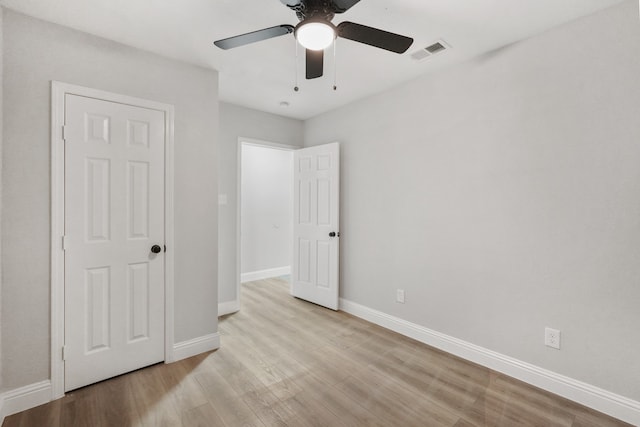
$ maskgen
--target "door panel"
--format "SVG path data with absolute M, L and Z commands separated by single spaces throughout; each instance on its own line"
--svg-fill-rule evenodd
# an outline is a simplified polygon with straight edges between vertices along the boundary
M 127 286 L 127 294 L 128 332 L 129 330 L 128 343 L 138 340 L 149 338 L 149 326 L 148 322 L 149 314 L 150 291 L 149 284 L 149 263 L 137 263 L 128 265 Z
M 164 360 L 164 255 L 150 253 L 151 245 L 164 243 L 164 165 L 165 121 L 164 112 L 74 95 L 65 96 L 65 391 L 74 389 Z
M 100 268 L 89 268 L 85 270 L 85 276 L 84 291 L 87 299 L 86 306 L 86 315 L 85 320 L 87 327 L 86 326 L 85 348 L 87 353 L 109 348 L 110 344 L 109 339 L 111 335 L 109 301 L 111 282 L 111 274 L 109 266 Z
M 339 143 L 334 143 L 294 151 L 294 256 L 292 270 L 292 295 L 335 310 L 338 308 L 339 272 Z M 335 238 L 330 236 L 330 232 L 336 232 Z
M 127 184 L 126 188 L 127 194 L 128 238 L 134 239 L 148 238 L 149 222 L 148 200 L 147 196 L 149 193 L 149 162 L 135 162 L 129 161 L 127 167 Z

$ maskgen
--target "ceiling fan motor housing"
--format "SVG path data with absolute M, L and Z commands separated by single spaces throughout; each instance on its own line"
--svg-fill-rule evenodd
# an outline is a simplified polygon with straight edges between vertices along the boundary
M 286 6 L 295 11 L 298 18 L 301 22 L 308 19 L 315 19 L 330 22 L 334 16 L 337 8 L 332 0 L 281 0 Z

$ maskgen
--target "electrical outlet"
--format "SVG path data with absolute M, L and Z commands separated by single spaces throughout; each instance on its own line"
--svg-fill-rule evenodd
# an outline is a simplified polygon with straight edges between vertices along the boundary
M 405 304 L 405 291 L 402 289 L 397 289 L 396 294 L 396 302 Z
M 554 348 L 559 350 L 560 348 L 561 336 L 561 332 L 558 330 L 546 327 L 545 330 L 545 345 L 549 347 Z

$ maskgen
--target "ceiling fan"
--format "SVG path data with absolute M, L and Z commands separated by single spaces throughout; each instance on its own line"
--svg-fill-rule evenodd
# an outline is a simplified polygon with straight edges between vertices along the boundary
M 324 50 L 332 44 L 336 38 L 340 37 L 401 54 L 407 50 L 413 42 L 412 38 L 351 22 L 342 22 L 336 26 L 331 23 L 334 15 L 344 13 L 361 0 L 279 0 L 285 5 L 294 11 L 300 21 L 295 27 L 291 25 L 281 25 L 223 39 L 213 42 L 218 47 L 225 50 L 288 34 L 293 33 L 298 43 L 306 49 L 306 79 L 313 79 L 323 76 Z

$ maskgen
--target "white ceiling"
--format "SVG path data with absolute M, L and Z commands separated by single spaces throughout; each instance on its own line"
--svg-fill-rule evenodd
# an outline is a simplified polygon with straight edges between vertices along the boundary
M 337 91 L 333 91 L 333 52 L 325 54 L 325 76 L 314 80 L 304 80 L 303 50 L 300 50 L 298 73 L 300 91 L 295 93 L 295 45 L 293 36 L 289 35 L 226 51 L 213 47 L 214 40 L 281 24 L 297 24 L 296 15 L 277 0 L 1 0 L 3 6 L 33 16 L 176 59 L 218 70 L 220 74 L 220 100 L 299 119 L 305 119 L 372 94 L 377 93 L 423 74 L 453 63 L 462 61 L 536 34 L 576 18 L 616 4 L 621 0 L 362 0 L 347 12 L 334 18 L 334 24 L 347 20 L 413 37 L 415 42 L 406 54 L 399 55 L 343 39 L 337 39 Z M 437 40 L 444 39 L 453 49 L 419 62 L 412 60 L 410 54 Z M 288 107 L 280 106 L 283 101 L 289 103 Z

